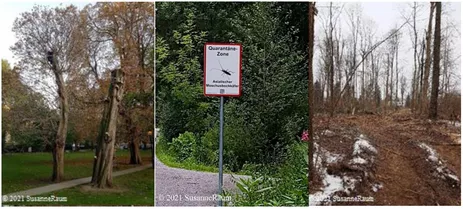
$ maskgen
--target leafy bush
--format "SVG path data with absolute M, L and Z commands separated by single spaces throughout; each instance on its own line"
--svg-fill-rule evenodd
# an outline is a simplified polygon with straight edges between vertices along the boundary
M 236 185 L 239 189 L 240 193 L 234 195 L 233 202 L 232 204 L 236 206 L 308 206 L 308 192 L 307 188 L 308 182 L 307 171 L 308 173 L 307 144 L 296 143 L 288 147 L 285 162 L 279 167 L 278 171 L 275 175 L 271 175 L 264 173 L 256 173 L 249 179 L 241 179 L 237 181 Z M 230 195 L 229 191 L 227 194 Z
M 197 162 L 207 165 L 218 165 L 218 129 L 216 128 L 212 128 L 203 135 L 202 137 L 198 138 L 198 140 L 195 147 L 193 155 Z
M 191 157 L 194 151 L 196 138 L 193 133 L 189 132 L 185 132 L 185 133 L 179 135 L 179 137 L 173 139 L 171 143 L 169 145 L 169 151 L 171 151 L 171 153 L 174 153 L 178 161 L 182 162 L 183 161 Z
M 294 142 L 296 137 L 307 125 L 308 105 L 307 63 L 305 47 L 301 47 L 295 36 L 299 28 L 290 27 L 287 22 L 281 20 L 276 13 L 286 17 L 288 12 L 301 6 L 296 4 L 289 7 L 274 3 L 221 4 L 215 3 L 193 3 L 171 4 L 166 2 L 158 5 L 156 22 L 160 23 L 156 41 L 157 120 L 168 141 L 187 131 L 195 134 L 196 139 L 193 157 L 196 161 L 206 164 L 216 164 L 218 146 L 219 98 L 203 97 L 203 82 L 202 67 L 203 48 L 205 40 L 230 41 L 242 43 L 246 48 L 243 53 L 242 97 L 226 99 L 224 110 L 224 165 L 234 171 L 241 170 L 244 164 L 273 164 L 280 163 L 285 146 Z M 203 24 L 211 18 L 216 20 L 217 25 Z M 298 10 L 305 19 L 306 13 Z M 226 34 L 222 31 L 234 31 Z

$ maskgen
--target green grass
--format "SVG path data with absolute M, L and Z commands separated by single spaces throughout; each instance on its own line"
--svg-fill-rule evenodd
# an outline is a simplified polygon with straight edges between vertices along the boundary
M 10 205 L 17 205 L 40 206 L 44 205 L 49 206 L 130 206 L 134 205 L 139 206 L 154 206 L 154 173 L 152 169 L 147 169 L 145 170 L 114 178 L 114 185 L 119 192 L 105 192 L 97 191 L 99 192 L 85 190 L 82 185 L 46 194 L 37 195 L 41 197 L 48 197 L 52 195 L 56 197 L 66 197 L 68 202 L 20 202 Z
M 162 143 L 158 143 L 156 146 L 156 156 L 161 162 L 167 166 L 175 168 L 181 168 L 183 169 L 199 171 L 217 173 L 219 172 L 218 166 L 210 166 L 198 163 L 193 160 L 186 160 L 182 162 L 178 162 L 175 158 L 175 157 L 171 155 L 167 149 L 166 145 Z M 234 173 L 224 168 L 224 173 L 245 175 L 243 174 L 245 173 L 239 172 Z
M 2 155 L 2 194 L 6 194 L 51 184 L 52 164 L 52 157 L 51 153 L 15 153 Z M 64 176 L 65 180 L 69 180 L 91 176 L 92 174 L 93 159 L 94 153 L 92 150 L 87 152 L 75 152 L 65 153 L 65 159 Z M 128 165 L 129 157 L 129 152 L 126 150 L 118 150 L 116 153 L 116 165 L 114 169 L 115 171 L 135 167 L 132 165 Z M 149 150 L 141 151 L 141 153 L 144 163 L 150 163 L 151 152 Z

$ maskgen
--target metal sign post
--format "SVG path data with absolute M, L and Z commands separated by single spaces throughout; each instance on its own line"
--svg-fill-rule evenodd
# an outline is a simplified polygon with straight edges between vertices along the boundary
M 220 122 L 219 141 L 219 195 L 223 195 L 222 194 L 223 176 L 223 125 L 224 121 L 223 114 L 223 110 L 224 96 L 220 97 Z M 218 205 L 221 206 L 222 206 L 222 200 L 221 196 L 219 198 Z
M 237 97 L 241 96 L 241 66 L 242 48 L 241 44 L 235 43 L 206 43 L 204 46 L 204 78 L 203 87 L 205 96 L 220 96 L 220 108 L 219 147 L 219 185 L 218 196 L 219 194 L 218 206 L 222 206 L 223 178 L 223 133 L 224 115 L 223 111 L 224 107 L 224 96 L 233 97 Z

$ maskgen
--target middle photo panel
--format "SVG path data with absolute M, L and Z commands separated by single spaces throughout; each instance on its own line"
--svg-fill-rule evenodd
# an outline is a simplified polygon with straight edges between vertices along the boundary
M 307 3 L 261 2 L 232 3 L 206 2 L 156 2 L 156 34 L 155 38 L 156 64 L 156 111 L 155 206 L 308 206 L 308 138 L 307 133 L 309 108 L 308 103 L 308 8 Z

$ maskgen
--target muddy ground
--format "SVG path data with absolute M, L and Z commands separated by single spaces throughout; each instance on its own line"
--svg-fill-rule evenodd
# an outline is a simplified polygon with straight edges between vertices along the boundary
M 327 189 L 327 181 L 323 179 L 324 173 L 343 179 L 344 190 L 334 192 L 330 196 L 343 197 L 355 197 L 360 195 L 364 197 L 373 197 L 373 201 L 362 202 L 356 201 L 324 201 L 317 205 L 461 205 L 461 161 L 461 152 L 460 125 L 445 121 L 432 122 L 425 119 L 415 119 L 409 110 L 401 110 L 392 114 L 386 115 L 342 115 L 331 118 L 324 116 L 318 116 L 314 117 L 315 140 L 319 147 L 332 156 L 338 155 L 343 156 L 335 159 L 327 160 L 318 163 L 325 168 L 325 172 L 320 171 L 317 180 L 310 185 L 310 195 Z M 363 136 L 375 150 L 361 154 L 361 163 L 358 162 L 359 154 L 354 147 Z M 435 151 L 436 156 L 431 156 L 425 147 Z

